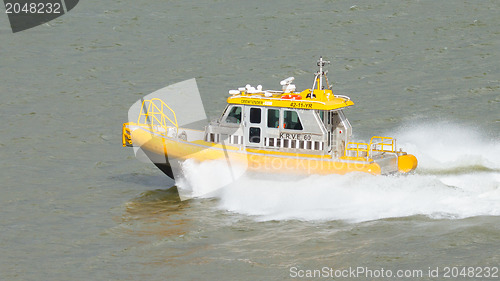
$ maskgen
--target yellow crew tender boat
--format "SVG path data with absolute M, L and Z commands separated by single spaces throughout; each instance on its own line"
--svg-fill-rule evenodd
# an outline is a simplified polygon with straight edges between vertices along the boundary
M 337 95 L 333 93 L 323 68 L 329 61 L 318 60 L 319 71 L 315 75 L 312 88 L 297 93 L 293 84 L 293 76 L 281 81 L 282 91 L 263 90 L 261 85 L 256 88 L 249 86 L 229 91 L 228 105 L 220 117 L 206 126 L 204 131 L 178 127 L 174 111 L 161 99 L 152 99 L 143 101 L 137 122 L 123 123 L 123 145 L 138 147 L 143 150 L 152 162 L 166 174 L 172 178 L 176 177 L 172 169 L 173 162 L 179 163 L 188 159 L 199 161 L 224 160 L 230 159 L 245 166 L 250 170 L 255 170 L 275 173 L 330 174 L 343 174 L 351 172 L 363 172 L 375 174 L 408 173 L 417 167 L 417 157 L 396 149 L 396 140 L 390 137 L 373 136 L 369 143 L 351 142 L 352 128 L 342 109 L 354 105 L 348 96 Z

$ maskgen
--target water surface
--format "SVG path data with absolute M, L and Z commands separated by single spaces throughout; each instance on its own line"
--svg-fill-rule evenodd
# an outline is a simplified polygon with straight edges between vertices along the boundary
M 500 154 L 499 150 L 500 56 L 500 4 L 496 1 L 357 1 L 189 1 L 88 1 L 81 1 L 70 13 L 39 27 L 12 35 L 6 16 L 0 16 L 0 119 L 0 157 L 2 188 L 0 222 L 0 280 L 290 280 L 290 268 L 315 269 L 326 266 L 337 269 L 360 266 L 391 269 L 423 269 L 450 266 L 500 266 L 498 247 L 500 240 Z M 355 139 L 364 140 L 378 134 L 395 136 L 399 144 L 417 155 L 421 163 L 415 174 L 407 177 L 374 177 L 361 175 L 313 177 L 292 181 L 280 178 L 262 179 L 249 174 L 210 197 L 180 202 L 172 182 L 153 166 L 136 161 L 131 150 L 121 147 L 121 125 L 126 122 L 128 108 L 142 96 L 170 84 L 196 77 L 209 119 L 217 117 L 224 107 L 227 90 L 249 84 L 278 89 L 281 79 L 295 75 L 298 89 L 310 87 L 318 56 L 331 60 L 329 75 L 336 93 L 350 96 L 357 105 L 346 112 L 354 128 Z M 201 187 L 211 181 L 209 168 L 192 180 Z

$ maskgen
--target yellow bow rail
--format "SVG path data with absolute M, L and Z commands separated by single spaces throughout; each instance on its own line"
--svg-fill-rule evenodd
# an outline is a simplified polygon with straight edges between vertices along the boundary
M 130 122 L 123 124 L 122 133 L 122 142 L 123 146 L 132 146 L 131 131 L 130 126 L 135 126 L 148 128 L 150 131 L 157 132 L 166 133 L 169 127 L 175 127 L 177 132 L 178 128 L 178 124 L 176 116 L 175 111 L 171 108 L 164 102 L 161 99 L 155 98 L 148 100 L 144 100 L 141 105 L 141 109 L 136 123 Z M 170 113 L 168 115 L 165 113 Z
M 366 158 L 367 160 L 375 154 L 383 153 L 386 152 L 395 153 L 396 145 L 396 140 L 391 137 L 385 137 L 375 136 L 371 138 L 370 143 L 364 143 L 350 142 L 348 143 L 344 152 L 344 157 Z
M 145 100 L 142 102 L 141 109 L 137 122 L 138 124 L 142 124 L 152 126 L 158 125 L 162 127 L 166 130 L 169 124 L 171 124 L 178 129 L 178 125 L 176 115 L 173 109 L 172 109 L 164 102 L 160 99 L 154 98 L 150 100 Z M 173 120 L 165 113 L 167 109 L 171 112 L 173 116 Z

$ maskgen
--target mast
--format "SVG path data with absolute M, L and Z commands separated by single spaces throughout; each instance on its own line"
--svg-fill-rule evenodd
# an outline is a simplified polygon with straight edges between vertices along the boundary
M 327 65 L 325 64 L 330 64 L 330 61 L 325 61 L 321 58 L 323 57 L 321 55 L 320 58 L 317 62 L 317 66 L 319 66 L 319 71 L 315 73 L 315 77 L 314 82 L 312 88 L 313 91 L 317 83 L 318 86 L 317 90 L 323 90 L 323 77 L 325 78 L 327 89 L 331 88 L 330 87 L 329 83 L 328 85 L 328 80 L 326 76 L 326 75 L 328 72 L 329 71 L 324 72 L 323 70 L 323 66 Z

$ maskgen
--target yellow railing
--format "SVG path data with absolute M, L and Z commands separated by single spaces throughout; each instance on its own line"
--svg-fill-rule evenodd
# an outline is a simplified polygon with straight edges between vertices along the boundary
M 132 146 L 131 129 L 127 126 L 131 124 L 129 123 L 124 123 L 122 129 L 122 144 L 124 147 L 127 146 Z
M 355 158 L 363 157 L 367 159 L 372 157 L 374 153 L 386 152 L 390 152 L 395 153 L 396 145 L 396 140 L 391 137 L 385 137 L 375 136 L 371 138 L 370 143 L 363 143 L 351 142 L 347 143 L 346 147 L 344 151 L 344 157 L 348 156 L 349 157 L 357 157 Z M 353 152 L 355 153 L 348 153 Z
M 153 132 L 157 132 L 166 133 L 169 127 L 175 127 L 178 131 L 178 124 L 175 112 L 164 102 L 160 99 L 154 98 L 150 100 L 144 100 L 141 105 L 140 112 L 136 123 L 132 122 L 124 123 L 122 130 L 122 142 L 123 146 L 132 146 L 132 135 L 130 126 L 135 126 L 147 128 Z M 164 113 L 169 111 L 171 112 L 171 118 L 168 115 Z
M 160 99 L 154 98 L 150 100 L 144 100 L 142 103 L 139 116 L 137 122 L 138 124 L 142 124 L 146 125 L 151 126 L 159 125 L 166 131 L 170 124 L 171 124 L 178 129 L 178 125 L 176 115 L 174 111 L 164 102 Z M 173 121 L 165 112 L 167 109 L 171 112 L 173 116 Z

